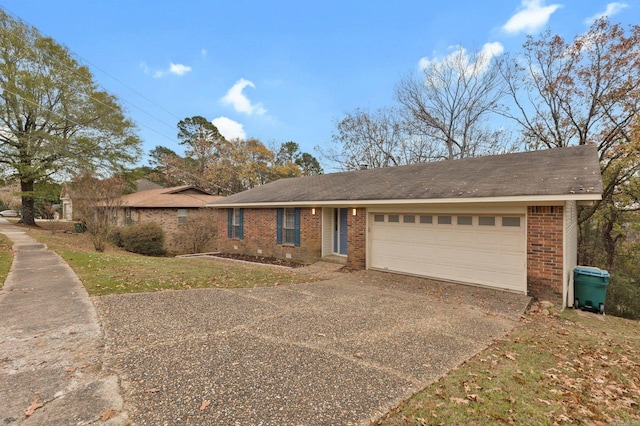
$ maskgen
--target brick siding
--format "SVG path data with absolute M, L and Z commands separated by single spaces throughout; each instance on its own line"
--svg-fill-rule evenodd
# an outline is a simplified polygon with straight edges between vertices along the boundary
M 347 257 L 347 266 L 353 269 L 366 269 L 366 209 L 362 208 L 358 208 L 356 211 L 356 216 L 352 215 L 352 209 L 349 209 L 347 222 L 348 226 L 347 239 L 348 256 Z
M 563 286 L 563 206 L 529 206 L 527 214 L 527 289 L 529 295 L 540 300 L 546 300 L 561 306 L 563 300 L 562 296 Z
M 312 214 L 311 208 L 300 208 L 300 246 L 277 244 L 276 223 L 277 209 L 273 208 L 258 209 L 247 208 L 243 209 L 243 239 L 228 239 L 227 226 L 228 217 L 227 209 L 220 209 L 218 216 L 218 248 L 221 252 L 246 254 L 247 255 L 271 257 L 305 263 L 312 263 L 317 261 L 321 258 L 322 224 L 322 209 L 316 209 L 316 215 Z

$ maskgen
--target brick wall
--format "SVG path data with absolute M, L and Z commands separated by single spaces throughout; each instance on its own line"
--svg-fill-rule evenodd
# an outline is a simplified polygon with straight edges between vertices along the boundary
M 188 238 L 185 234 L 185 224 L 178 224 L 178 208 L 130 208 L 131 212 L 131 220 L 133 224 L 153 222 L 157 223 L 163 230 L 165 234 L 165 247 L 168 253 L 175 254 L 184 254 L 192 252 L 191 245 L 187 242 Z M 187 208 L 187 223 L 190 219 L 195 221 L 197 215 L 203 215 L 205 219 L 217 226 L 217 210 L 212 208 Z M 217 251 L 217 238 L 215 235 L 202 252 Z M 124 212 L 119 212 L 118 224 L 125 225 Z M 213 232 L 217 232 L 217 228 L 214 226 Z
M 238 253 L 255 256 L 274 257 L 304 263 L 313 263 L 321 258 L 322 222 L 322 209 L 316 209 L 316 214 L 312 215 L 311 208 L 300 208 L 300 246 L 277 244 L 276 223 L 276 216 L 277 208 L 261 209 L 245 208 L 243 214 L 243 239 L 229 239 L 227 231 L 227 209 L 220 209 L 218 217 L 218 248 L 221 252 L 230 253 Z
M 540 300 L 546 300 L 561 306 L 563 299 L 562 295 L 563 287 L 563 207 L 557 206 L 529 206 L 527 217 L 527 287 L 529 295 Z
M 354 269 L 366 269 L 366 209 L 362 208 L 358 208 L 356 211 L 356 216 L 352 215 L 352 209 L 349 209 L 347 222 L 348 226 L 347 239 L 348 256 L 347 257 L 347 266 Z

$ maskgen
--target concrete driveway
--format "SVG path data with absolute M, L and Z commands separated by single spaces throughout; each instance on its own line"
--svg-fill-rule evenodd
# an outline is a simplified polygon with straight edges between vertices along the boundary
M 438 283 L 427 280 L 374 272 L 343 273 L 330 280 L 301 285 L 254 289 L 169 291 L 143 294 L 107 296 L 93 299 L 104 329 L 106 340 L 104 367 L 119 375 L 130 420 L 137 425 L 212 424 L 231 425 L 326 425 L 366 423 L 478 352 L 516 326 L 529 300 L 525 296 L 460 285 Z

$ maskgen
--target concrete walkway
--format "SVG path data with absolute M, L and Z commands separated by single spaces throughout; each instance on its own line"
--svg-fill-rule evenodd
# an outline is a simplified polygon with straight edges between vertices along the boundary
M 0 292 L 0 424 L 43 425 L 123 424 L 127 423 L 127 413 L 122 411 L 123 404 L 116 376 L 107 373 L 102 369 L 103 337 L 94 308 L 86 291 L 73 271 L 59 256 L 27 235 L 21 228 L 11 225 L 4 219 L 0 219 L 0 231 L 13 241 L 14 259 L 11 270 Z

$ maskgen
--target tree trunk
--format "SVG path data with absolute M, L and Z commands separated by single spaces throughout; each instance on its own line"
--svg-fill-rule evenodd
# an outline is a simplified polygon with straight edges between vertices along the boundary
M 35 226 L 35 202 L 33 194 L 34 194 L 34 179 L 21 179 L 21 185 L 22 213 L 22 217 L 20 223 L 30 226 Z
M 605 262 L 607 270 L 612 271 L 616 252 L 618 238 L 611 235 L 615 224 L 617 220 L 617 215 L 615 211 L 612 211 L 611 217 L 605 217 L 606 222 L 604 226 L 603 236 L 603 240 L 606 256 Z

